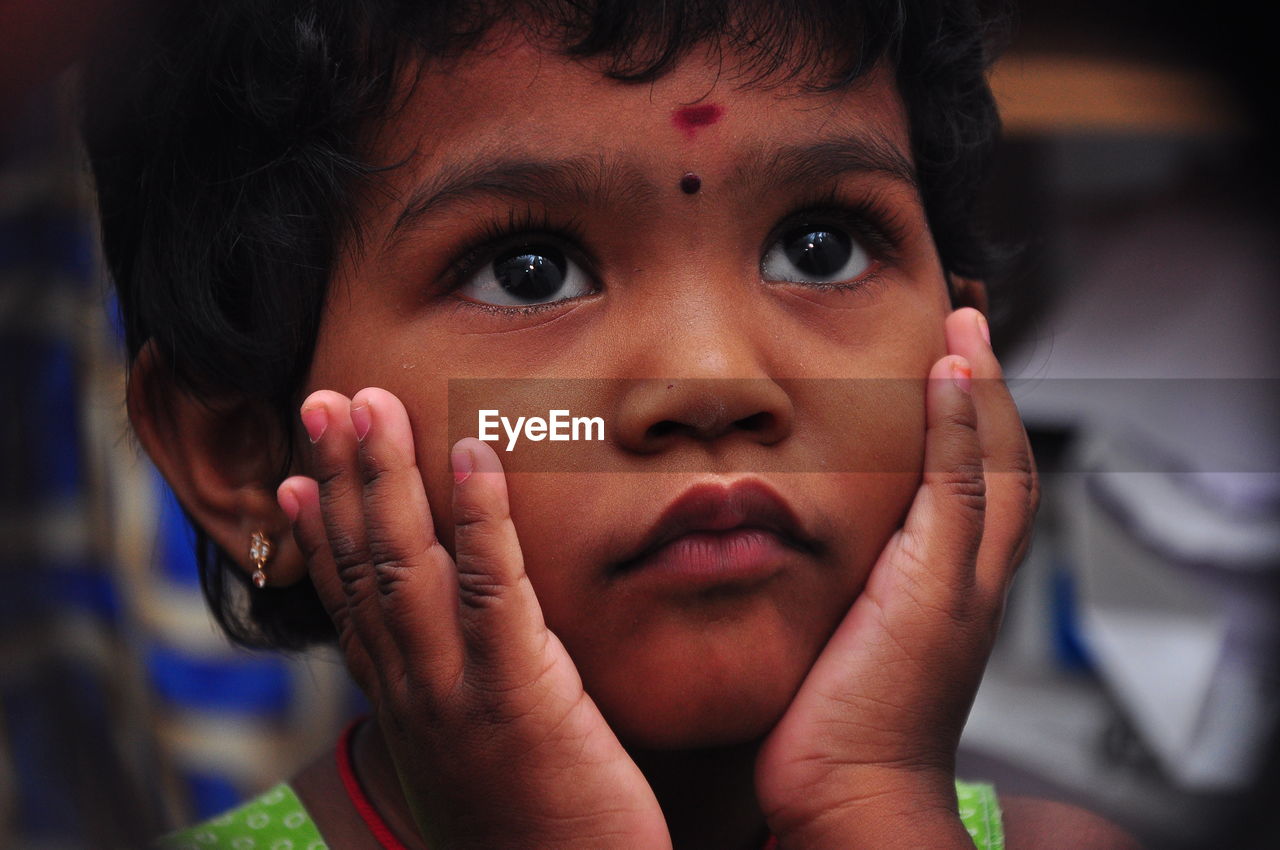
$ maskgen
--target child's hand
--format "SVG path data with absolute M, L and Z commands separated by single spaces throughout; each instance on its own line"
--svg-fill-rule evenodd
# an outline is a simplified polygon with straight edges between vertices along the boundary
M 933 366 L 927 388 L 927 425 L 924 478 L 902 528 L 891 539 L 874 566 L 865 587 L 816 662 L 787 712 L 765 741 L 757 761 L 756 782 L 760 804 L 783 847 L 973 847 L 956 813 L 954 758 L 959 738 L 997 631 L 1008 586 L 1028 544 L 1030 526 L 1038 501 L 1038 484 L 1026 435 L 976 311 L 962 308 L 946 320 L 948 355 Z M 957 385 L 952 368 L 964 359 L 973 368 L 971 393 Z
M 524 571 L 522 554 L 509 513 L 506 480 L 494 450 L 476 439 L 461 440 L 452 453 L 456 480 L 459 476 L 459 455 L 471 455 L 474 471 L 454 487 L 456 562 L 436 539 L 406 411 L 397 398 L 383 390 L 364 389 L 350 401 L 336 392 L 315 392 L 303 405 L 303 419 L 314 442 L 312 467 L 317 479 L 295 476 L 281 484 L 279 495 L 320 596 L 335 623 L 349 668 L 370 698 L 414 816 L 430 847 L 670 847 L 665 820 L 651 789 L 585 692 L 577 671 L 558 639 L 545 627 L 540 607 Z

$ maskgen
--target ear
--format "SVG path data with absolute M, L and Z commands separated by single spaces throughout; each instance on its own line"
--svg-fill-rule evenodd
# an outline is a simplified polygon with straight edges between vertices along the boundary
M 147 343 L 136 359 L 129 373 L 127 403 L 130 420 L 145 450 L 194 521 L 249 575 L 255 568 L 249 554 L 252 533 L 262 530 L 272 543 L 272 553 L 265 566 L 268 586 L 281 587 L 295 583 L 307 575 L 304 561 L 293 538 L 287 518 L 277 504 L 275 493 L 285 457 L 287 436 L 273 411 L 264 402 L 235 398 L 198 399 L 179 386 L 171 368 L 152 342 Z
M 984 281 L 948 274 L 948 278 L 953 310 L 965 307 L 973 307 L 984 315 L 989 317 L 989 306 L 987 289 Z

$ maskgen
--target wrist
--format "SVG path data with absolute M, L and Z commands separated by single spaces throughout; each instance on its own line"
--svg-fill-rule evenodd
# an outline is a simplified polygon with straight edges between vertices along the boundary
M 888 850 L 914 850 L 923 846 L 936 850 L 972 850 L 974 844 L 959 816 L 954 777 L 949 771 L 888 770 L 833 777 L 816 793 L 806 795 L 804 810 L 778 811 L 768 815 L 771 830 L 783 850 L 821 850 L 859 846 L 872 846 Z

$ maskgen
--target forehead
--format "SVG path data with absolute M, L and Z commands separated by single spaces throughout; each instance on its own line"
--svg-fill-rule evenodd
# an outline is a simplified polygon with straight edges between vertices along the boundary
M 804 82 L 748 78 L 748 59 L 714 44 L 696 51 L 655 82 L 625 83 L 606 76 L 595 61 L 568 58 L 521 35 L 492 36 L 481 46 L 453 59 L 428 61 L 406 74 L 399 106 L 378 131 L 374 144 L 376 160 L 403 165 L 390 172 L 400 188 L 430 186 L 432 174 L 461 172 L 504 161 L 578 163 L 601 193 L 617 190 L 640 192 L 659 184 L 674 169 L 695 170 L 705 179 L 748 181 L 785 151 L 828 149 L 836 158 L 854 153 L 870 171 L 879 170 L 905 183 L 914 183 L 905 111 L 889 71 L 877 66 L 850 87 L 832 92 L 812 92 Z
M 744 108 L 755 115 L 789 101 L 795 109 L 832 109 L 851 97 L 863 108 L 886 112 L 883 117 L 892 119 L 901 106 L 889 72 L 877 66 L 852 86 L 835 92 L 812 91 L 809 83 L 822 74 L 800 72 L 788 80 L 790 68 L 784 64 L 773 77 L 758 77 L 755 57 L 712 42 L 695 48 L 673 70 L 650 82 L 622 81 L 606 76 L 601 60 L 563 56 L 554 43 L 542 44 L 524 32 L 499 31 L 473 49 L 453 57 L 431 59 L 414 66 L 402 81 L 414 117 L 438 120 L 437 128 L 463 128 L 485 120 L 474 108 L 483 103 L 484 111 L 507 112 L 539 105 L 544 111 L 528 116 L 539 122 L 553 116 L 577 124 L 609 119 L 601 131 L 612 134 L 624 128 L 627 117 L 607 112 L 620 101 L 646 100 L 656 109 L 670 109 L 674 104 L 708 106 L 715 98 L 740 97 Z M 560 134 L 560 125 L 545 125 L 544 142 Z

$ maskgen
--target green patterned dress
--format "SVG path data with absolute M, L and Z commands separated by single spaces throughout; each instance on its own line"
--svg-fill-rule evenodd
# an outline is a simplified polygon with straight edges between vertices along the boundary
M 288 784 L 281 783 L 255 798 L 220 816 L 164 837 L 155 846 L 155 850 L 327 850 L 327 846 L 309 814 Z M 992 785 L 956 781 L 959 813 L 978 850 L 1004 850 L 1004 839 L 1001 811 Z

